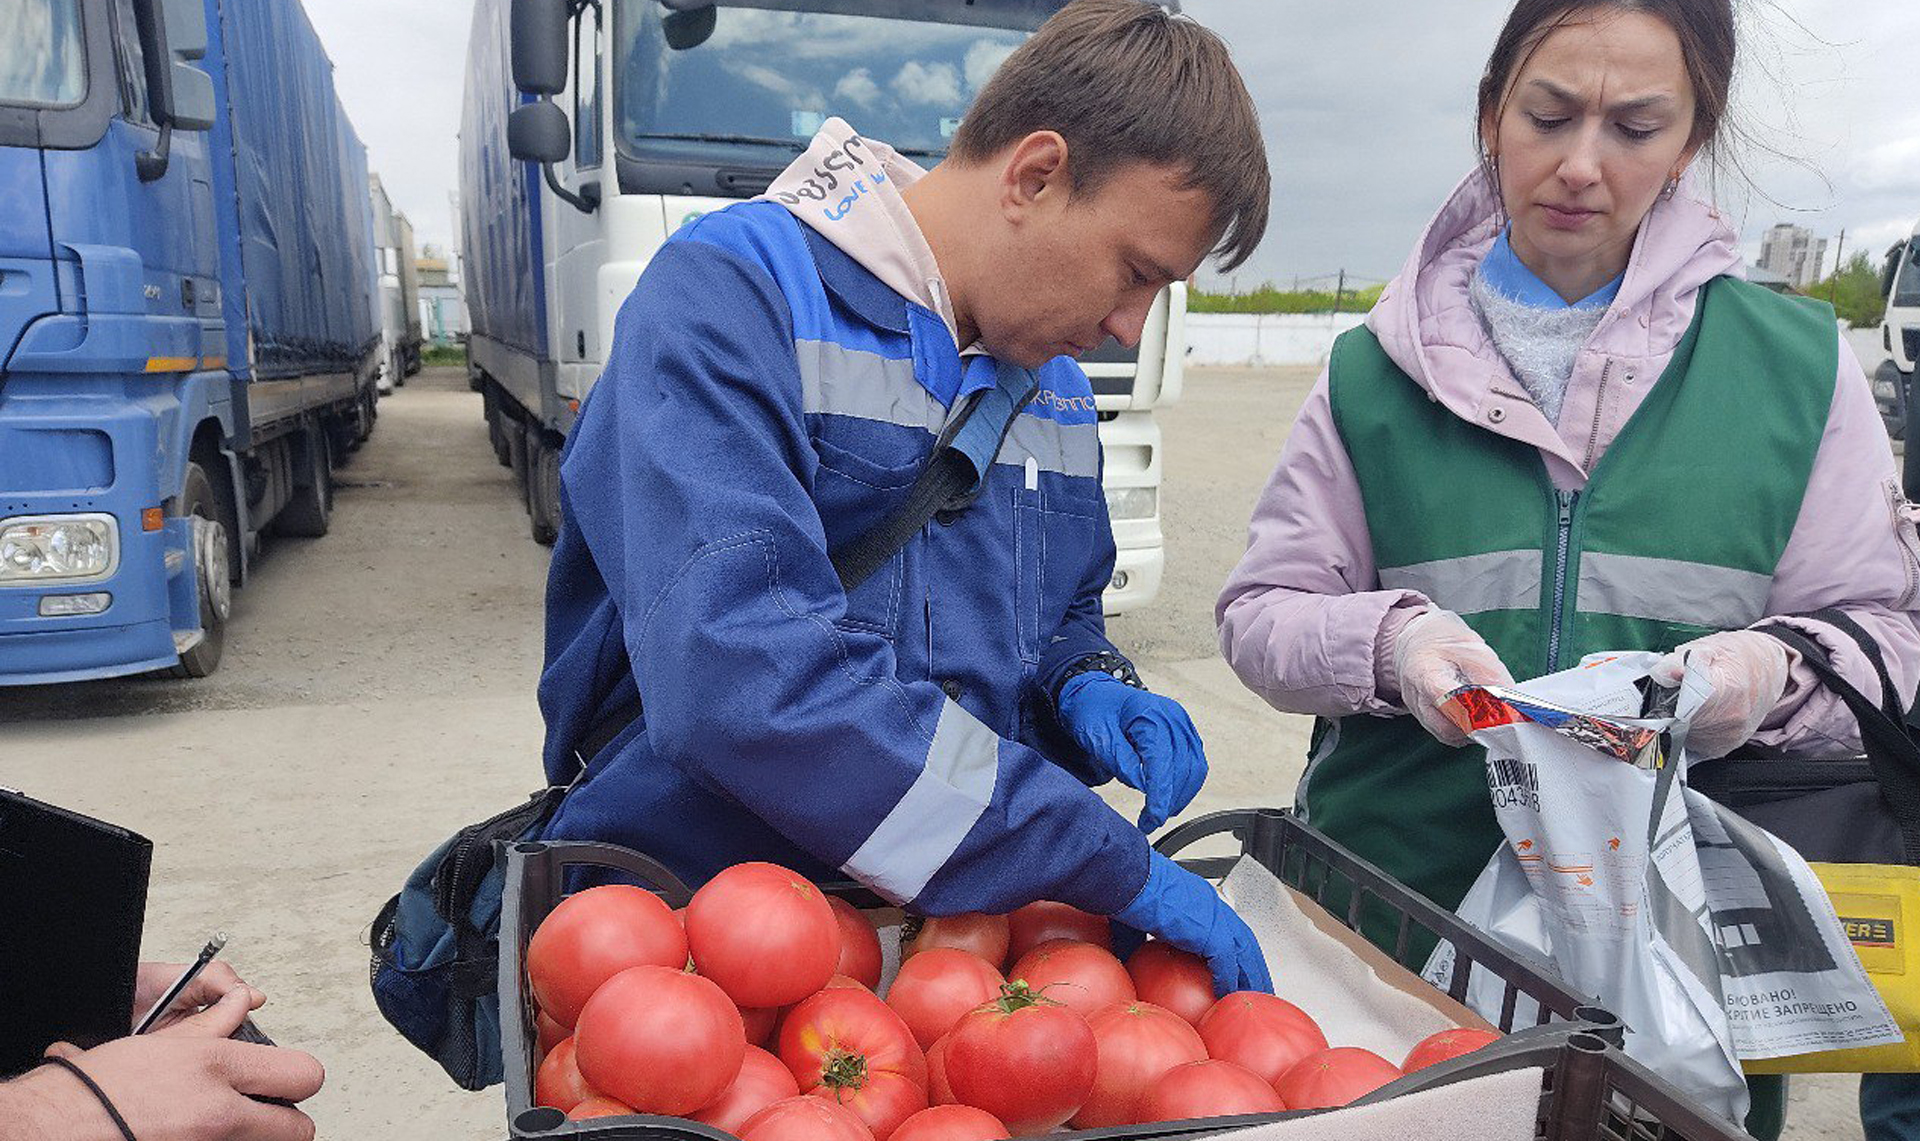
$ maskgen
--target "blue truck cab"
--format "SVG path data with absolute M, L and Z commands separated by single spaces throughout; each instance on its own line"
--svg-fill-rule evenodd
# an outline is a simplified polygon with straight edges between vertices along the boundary
M 315 537 L 327 531 L 334 463 L 371 428 L 378 329 L 366 157 L 332 90 L 331 68 L 297 0 L 19 0 L 23 23 L 0 42 L 0 686 L 58 682 L 160 670 L 201 677 L 218 666 L 234 588 L 244 583 L 263 531 Z

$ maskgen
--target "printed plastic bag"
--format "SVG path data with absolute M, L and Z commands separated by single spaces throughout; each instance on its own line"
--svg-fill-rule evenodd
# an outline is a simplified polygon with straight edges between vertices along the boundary
M 1656 689 L 1648 678 L 1657 653 L 1590 656 L 1580 666 L 1515 687 L 1469 687 L 1452 696 L 1448 713 L 1487 750 L 1487 781 L 1506 840 L 1461 904 L 1459 915 L 1507 944 L 1548 960 L 1574 988 L 1590 991 L 1628 1026 L 1627 1051 L 1735 1123 L 1748 1109 L 1739 1060 L 1900 1041 L 1900 1032 L 1869 982 L 1812 870 L 1788 846 L 1684 785 L 1686 724 L 1712 690 L 1705 678 L 1690 670 L 1668 717 L 1642 716 Z M 1426 968 L 1427 977 L 1444 987 L 1451 979 L 1452 948 L 1442 944 Z M 1469 989 L 1468 1004 L 1483 1012 L 1500 997 Z

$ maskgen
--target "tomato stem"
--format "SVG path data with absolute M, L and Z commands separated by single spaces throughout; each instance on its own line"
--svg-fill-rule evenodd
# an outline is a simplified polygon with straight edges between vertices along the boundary
M 1021 978 L 1002 984 L 1000 997 L 992 1001 L 992 1005 L 1006 1015 L 1031 1006 L 1049 1005 L 1058 1006 L 1065 1005 L 1050 998 L 1040 991 L 1034 989 Z
M 849 1089 L 860 1090 L 866 1084 L 868 1073 L 867 1058 L 862 1054 L 835 1049 L 827 1054 L 822 1070 L 821 1084 L 838 1091 Z

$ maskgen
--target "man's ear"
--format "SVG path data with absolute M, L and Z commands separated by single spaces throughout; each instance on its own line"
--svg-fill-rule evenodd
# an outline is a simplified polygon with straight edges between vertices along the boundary
M 1000 206 L 1007 221 L 1017 224 L 1037 211 L 1064 204 L 1071 192 L 1071 179 L 1068 173 L 1068 147 L 1065 139 L 1057 132 L 1045 130 L 1030 133 L 1006 151 L 1000 178 Z

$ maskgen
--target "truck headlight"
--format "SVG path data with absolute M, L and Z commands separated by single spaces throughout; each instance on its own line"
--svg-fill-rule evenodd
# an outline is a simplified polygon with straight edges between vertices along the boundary
M 1105 491 L 1110 518 L 1116 520 L 1128 520 L 1151 519 L 1157 514 L 1157 488 L 1112 488 Z
M 117 564 L 117 527 L 112 517 L 105 514 L 16 518 L 0 522 L 0 584 L 101 579 L 110 576 Z

